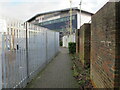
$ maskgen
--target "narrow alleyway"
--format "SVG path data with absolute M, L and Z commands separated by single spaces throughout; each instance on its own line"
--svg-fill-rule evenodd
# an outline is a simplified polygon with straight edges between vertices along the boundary
M 49 64 L 48 65 L 37 77 L 37 78 L 30 83 L 27 87 L 28 88 L 77 88 L 79 87 L 76 81 L 72 75 L 72 69 L 71 71 L 72 61 L 70 59 L 68 52 L 68 50 L 64 48 L 60 48 L 60 54 L 59 52 L 58 56 L 55 57 L 53 61 Z

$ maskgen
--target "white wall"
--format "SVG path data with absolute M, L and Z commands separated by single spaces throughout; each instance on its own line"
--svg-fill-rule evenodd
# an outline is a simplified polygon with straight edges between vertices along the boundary
M 63 47 L 67 47 L 68 49 L 68 43 L 71 42 L 75 42 L 75 34 L 71 34 L 73 35 L 69 35 L 63 36 L 62 40 L 63 42 Z
M 81 27 L 84 23 L 88 23 L 91 19 L 91 15 L 90 14 L 82 13 L 81 14 Z M 77 16 L 77 29 L 81 28 L 80 27 L 80 13 L 78 11 Z
M 83 13 L 82 12 L 81 21 L 81 26 L 85 23 L 89 23 L 91 20 L 91 16 L 87 14 Z

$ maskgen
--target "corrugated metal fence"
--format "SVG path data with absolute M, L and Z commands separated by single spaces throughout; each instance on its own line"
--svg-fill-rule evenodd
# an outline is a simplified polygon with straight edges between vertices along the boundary
M 27 23 L 22 23 L 16 20 L 15 21 L 9 20 L 4 20 L 0 19 L 0 78 L 0 89 L 3 88 L 18 88 L 25 87 L 28 82 L 44 67 L 47 63 L 49 63 L 52 58 L 58 53 L 59 49 L 59 33 L 57 32 L 51 31 L 45 28 L 40 27 Z M 2 66 L 2 70 L 1 68 Z

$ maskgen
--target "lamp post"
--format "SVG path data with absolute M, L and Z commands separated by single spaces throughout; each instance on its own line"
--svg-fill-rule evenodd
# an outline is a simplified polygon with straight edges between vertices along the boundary
M 82 0 L 81 0 L 79 5 L 80 9 L 80 24 L 79 24 L 81 28 L 81 10 L 82 12 L 81 8 L 82 4 Z
M 72 0 L 68 0 L 70 1 L 70 36 L 72 33 Z

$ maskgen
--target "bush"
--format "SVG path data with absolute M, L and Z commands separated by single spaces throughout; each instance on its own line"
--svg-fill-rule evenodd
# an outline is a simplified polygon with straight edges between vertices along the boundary
M 62 40 L 61 42 L 60 40 L 60 46 L 64 45 L 63 44 Z
M 69 53 L 72 54 L 76 53 L 76 43 L 73 42 L 69 42 L 68 45 Z

